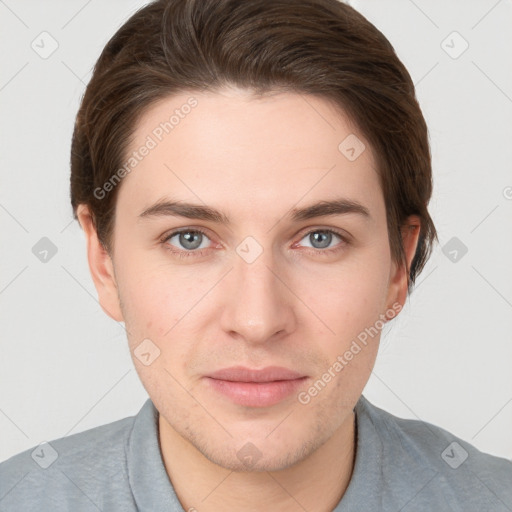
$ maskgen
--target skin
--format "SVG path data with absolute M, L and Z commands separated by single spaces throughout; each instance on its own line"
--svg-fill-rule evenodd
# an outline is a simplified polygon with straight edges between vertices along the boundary
M 158 102 L 145 112 L 136 128 L 131 151 L 141 146 L 153 129 L 193 95 L 199 103 L 121 182 L 117 203 L 113 255 L 109 255 L 99 243 L 87 207 L 79 206 L 79 220 L 86 234 L 89 265 L 102 308 L 111 318 L 125 323 L 134 364 L 144 386 L 159 412 L 160 446 L 165 467 L 185 511 L 192 507 L 203 512 L 225 510 L 331 511 L 340 500 L 351 478 L 355 454 L 354 408 L 371 373 L 378 352 L 379 333 L 307 404 L 299 403 L 296 393 L 269 407 L 239 406 L 210 388 L 203 377 L 210 372 L 237 364 L 256 369 L 271 365 L 285 366 L 308 377 L 301 389 L 306 391 L 350 346 L 356 336 L 394 306 L 406 303 L 407 271 L 391 259 L 384 202 L 371 147 L 346 116 L 321 97 L 285 93 L 259 98 L 244 90 L 226 88 L 215 92 L 180 94 Z M 163 197 L 211 206 L 224 212 L 232 224 L 170 216 L 138 220 L 139 213 Z M 292 222 L 289 217 L 290 209 L 342 196 L 362 203 L 371 213 L 369 218 L 353 213 Z M 200 254 L 180 259 L 176 253 L 190 251 L 177 236 L 163 243 L 162 237 L 181 227 L 205 230 Z M 419 236 L 419 218 L 410 216 L 403 230 L 404 250 L 410 267 Z M 349 161 L 337 147 L 351 133 L 365 143 L 366 149 L 355 161 Z M 248 235 L 254 237 L 263 251 L 250 265 L 235 250 Z M 134 350 L 147 337 L 161 352 L 147 367 L 134 354 Z M 334 235 L 326 250 L 308 235 L 327 228 L 349 235 L 349 244 Z M 249 468 L 236 453 L 250 442 L 259 452 Z

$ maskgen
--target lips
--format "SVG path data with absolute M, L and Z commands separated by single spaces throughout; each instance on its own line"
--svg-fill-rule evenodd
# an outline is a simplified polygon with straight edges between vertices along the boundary
M 260 369 L 251 369 L 241 366 L 237 366 L 219 370 L 207 376 L 209 377 L 220 380 L 235 382 L 253 382 L 260 383 L 277 381 L 292 380 L 298 379 L 304 377 L 304 375 L 292 370 L 283 367 L 275 366 L 271 366 Z
M 295 371 L 283 367 L 271 366 L 261 369 L 253 369 L 237 366 L 216 371 L 204 378 L 210 388 L 236 404 L 249 407 L 268 407 L 276 404 L 288 397 L 301 386 L 308 377 Z

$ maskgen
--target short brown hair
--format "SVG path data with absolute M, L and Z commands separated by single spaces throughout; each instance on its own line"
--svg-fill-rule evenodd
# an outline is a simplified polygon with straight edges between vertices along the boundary
M 432 191 L 431 157 L 426 124 L 415 95 L 414 85 L 408 72 L 397 56 L 391 44 L 379 30 L 354 9 L 338 0 L 156 0 L 137 11 L 113 36 L 102 51 L 84 95 L 76 118 L 71 149 L 71 203 L 75 220 L 77 206 L 84 203 L 89 207 L 100 242 L 110 253 L 112 249 L 116 199 L 120 184 L 99 200 L 94 191 L 108 181 L 121 166 L 140 116 L 154 103 L 179 92 L 215 90 L 227 85 L 248 89 L 259 95 L 278 91 L 319 95 L 342 109 L 370 143 L 376 156 L 378 173 L 385 201 L 391 254 L 394 260 L 406 266 L 401 230 L 407 215 L 419 215 L 421 226 L 418 245 L 408 274 L 409 294 L 416 276 L 425 265 L 437 235 L 427 207 Z

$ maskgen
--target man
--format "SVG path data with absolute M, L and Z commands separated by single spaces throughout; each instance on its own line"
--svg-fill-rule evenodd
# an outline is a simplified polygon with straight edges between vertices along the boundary
M 0 465 L 0 510 L 319 511 L 512 510 L 512 463 L 483 453 L 440 428 L 423 422 L 399 419 L 369 403 L 362 394 L 374 365 L 382 327 L 400 312 L 437 235 L 427 207 L 433 189 L 427 130 L 409 75 L 384 36 L 352 8 L 335 0 L 290 1 L 167 0 L 151 3 L 132 16 L 107 44 L 96 66 L 77 115 L 71 155 L 71 203 L 87 238 L 89 266 L 103 310 L 115 320 L 124 322 L 135 366 L 149 397 L 138 415 L 61 439 L 17 455 Z

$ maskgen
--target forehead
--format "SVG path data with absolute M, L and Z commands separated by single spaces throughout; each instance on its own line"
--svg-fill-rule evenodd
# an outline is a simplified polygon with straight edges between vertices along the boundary
M 325 99 L 316 96 L 291 93 L 277 93 L 263 97 L 255 96 L 247 90 L 224 89 L 216 92 L 182 92 L 159 101 L 144 112 L 136 127 L 126 160 L 132 155 L 136 162 L 123 179 L 118 201 L 139 209 L 168 194 L 190 200 L 215 203 L 219 206 L 241 203 L 254 208 L 270 208 L 274 205 L 299 202 L 302 197 L 327 199 L 343 195 L 355 200 L 375 201 L 380 192 L 373 153 L 367 141 L 341 110 Z

